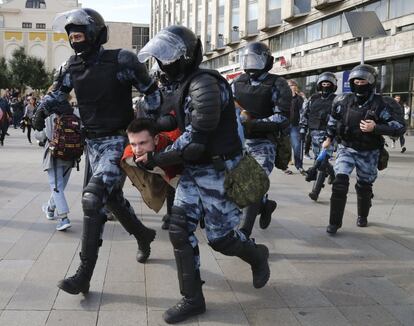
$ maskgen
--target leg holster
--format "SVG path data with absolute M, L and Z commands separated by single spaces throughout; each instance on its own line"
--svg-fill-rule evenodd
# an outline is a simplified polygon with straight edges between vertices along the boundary
M 180 291 L 183 296 L 188 297 L 194 297 L 201 289 L 201 281 L 199 272 L 196 268 L 195 257 L 199 255 L 198 246 L 194 249 L 192 246 L 189 239 L 190 234 L 188 230 L 187 219 L 184 209 L 173 205 L 170 219 L 169 236 L 174 249 L 174 254 L 176 262 Z
M 370 183 L 357 182 L 355 186 L 357 197 L 357 205 L 358 217 L 362 217 L 364 218 L 368 217 L 370 208 L 372 205 L 372 199 L 373 195 L 372 188 L 372 184 Z
M 330 201 L 330 217 L 329 224 L 334 225 L 341 226 L 345 207 L 347 199 L 347 195 L 349 187 L 349 176 L 342 174 L 337 174 L 332 186 L 332 193 Z

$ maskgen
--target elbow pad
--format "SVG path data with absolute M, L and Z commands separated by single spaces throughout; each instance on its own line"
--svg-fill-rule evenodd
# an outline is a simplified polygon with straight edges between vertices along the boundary
M 166 132 L 175 130 L 177 127 L 177 122 L 174 116 L 169 114 L 167 114 L 159 117 L 156 122 L 157 126 L 157 130 L 161 132 L 163 131 L 167 131 Z
M 210 75 L 204 74 L 195 77 L 191 82 L 188 94 L 191 98 L 191 106 L 192 110 L 191 115 L 191 125 L 195 130 L 207 132 L 212 131 L 217 128 L 219 122 L 222 107 L 221 98 L 221 92 L 218 79 Z
M 199 159 L 205 152 L 207 147 L 206 145 L 208 140 L 208 136 L 206 134 L 197 132 L 193 132 L 191 136 L 192 136 L 192 141 L 184 148 L 182 152 L 183 158 L 186 161 L 195 161 Z
M 148 156 L 152 158 L 148 162 L 152 161 L 152 169 L 156 166 L 163 167 L 169 166 L 178 165 L 183 163 L 183 158 L 180 152 L 175 150 L 173 151 L 163 152 L 151 153 L 153 154 Z

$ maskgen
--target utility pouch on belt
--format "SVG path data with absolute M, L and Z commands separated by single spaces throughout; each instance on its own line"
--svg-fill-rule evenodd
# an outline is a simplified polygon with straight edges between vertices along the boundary
M 259 202 L 268 191 L 270 184 L 269 179 L 265 171 L 253 157 L 249 154 L 245 153 L 237 166 L 231 170 L 227 170 L 225 173 L 224 187 L 227 197 L 236 204 L 239 208 L 243 208 L 252 204 Z

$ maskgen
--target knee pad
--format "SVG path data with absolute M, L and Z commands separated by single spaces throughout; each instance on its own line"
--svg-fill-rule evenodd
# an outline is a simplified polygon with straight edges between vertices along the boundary
M 173 206 L 171 210 L 169 233 L 170 240 L 172 244 L 175 249 L 179 249 L 185 247 L 186 245 L 190 245 L 189 238 L 189 233 L 187 223 L 187 218 L 185 212 L 185 210 L 177 206 Z
M 239 241 L 239 237 L 236 232 L 232 231 L 227 234 L 227 235 L 212 242 L 209 242 L 209 244 L 213 249 L 214 250 L 228 256 L 233 256 L 237 250 L 236 246 Z
M 367 183 L 359 181 L 355 184 L 355 189 L 357 193 L 357 195 L 363 196 L 365 195 L 369 197 L 373 196 L 372 195 L 372 183 Z
M 336 194 L 340 196 L 346 196 L 348 192 L 349 184 L 349 176 L 344 174 L 337 174 L 332 185 L 332 194 Z
M 82 203 L 83 211 L 86 216 L 95 216 L 99 214 L 102 207 L 103 207 L 103 203 L 105 192 L 105 187 L 102 181 L 98 178 L 92 177 L 87 186 L 83 189 Z

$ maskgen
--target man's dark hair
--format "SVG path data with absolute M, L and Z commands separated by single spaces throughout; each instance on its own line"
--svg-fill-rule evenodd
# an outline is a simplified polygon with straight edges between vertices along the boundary
M 128 134 L 129 133 L 139 133 L 139 132 L 147 130 L 152 137 L 153 137 L 158 134 L 158 130 L 157 129 L 155 120 L 154 120 L 150 118 L 136 118 L 138 119 L 134 119 L 128 126 L 126 130 Z

